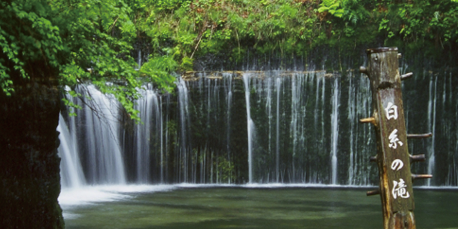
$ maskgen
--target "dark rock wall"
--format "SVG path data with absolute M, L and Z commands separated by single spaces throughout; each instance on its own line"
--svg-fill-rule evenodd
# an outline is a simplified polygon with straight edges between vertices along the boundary
M 59 144 L 57 128 L 60 107 L 57 87 L 52 84 L 28 83 L 16 85 L 15 92 L 11 97 L 0 96 L 0 228 L 64 228 L 62 212 L 57 200 L 60 192 L 60 159 L 57 154 L 57 148 Z

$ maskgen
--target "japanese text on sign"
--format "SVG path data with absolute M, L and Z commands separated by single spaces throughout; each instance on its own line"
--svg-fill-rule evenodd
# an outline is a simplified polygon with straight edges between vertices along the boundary
M 396 159 L 392 162 L 391 167 L 391 169 L 395 171 L 397 171 L 401 169 L 404 165 L 405 164 L 401 161 L 403 160 L 397 159 Z
M 389 121 L 392 118 L 396 120 L 398 117 L 397 106 L 390 102 L 389 102 L 387 107 L 385 109 L 386 115 L 386 117 Z
M 397 199 L 397 197 L 405 198 L 409 198 L 410 196 L 406 189 L 407 185 L 405 185 L 405 181 L 401 178 L 399 182 L 395 181 L 393 181 L 393 187 L 392 194 L 394 199 Z
M 394 129 L 389 136 L 390 144 L 389 142 L 389 147 L 395 149 L 397 148 L 397 145 L 402 146 L 403 144 L 399 139 L 397 135 L 398 130 L 396 129 Z
M 411 196 L 407 190 L 407 186 L 405 183 L 404 179 L 400 178 L 399 181 L 393 180 L 393 187 L 391 192 L 394 199 L 401 198 L 408 198 Z M 391 131 L 388 137 L 389 141 L 388 146 L 393 149 L 397 149 L 399 146 L 403 146 L 403 142 L 398 138 L 398 128 Z M 392 119 L 397 120 L 398 114 L 397 106 L 389 101 L 385 109 L 385 114 L 388 121 Z M 400 159 L 395 159 L 391 164 L 391 168 L 393 171 L 397 171 L 401 170 L 404 166 L 404 162 Z

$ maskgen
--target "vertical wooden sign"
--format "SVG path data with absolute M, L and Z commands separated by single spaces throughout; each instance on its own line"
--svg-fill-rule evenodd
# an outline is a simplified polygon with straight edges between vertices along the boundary
M 373 117 L 363 119 L 360 121 L 374 124 L 377 141 L 377 156 L 371 159 L 378 163 L 380 182 L 380 189 L 372 192 L 368 192 L 368 195 L 377 194 L 381 195 L 384 223 L 384 229 L 393 228 L 416 228 L 414 217 L 414 198 L 412 186 L 412 181 L 413 177 L 410 168 L 411 157 L 408 151 L 407 138 L 402 97 L 402 92 L 401 79 L 412 75 L 411 73 L 401 76 L 398 69 L 398 52 L 397 48 L 378 48 L 367 50 L 368 60 L 368 68 L 361 67 L 360 71 L 368 75 L 371 82 L 373 113 Z

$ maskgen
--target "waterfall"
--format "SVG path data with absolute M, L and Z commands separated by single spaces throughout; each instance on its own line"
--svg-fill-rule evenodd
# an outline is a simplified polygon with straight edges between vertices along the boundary
M 72 131 L 71 133 L 70 130 L 61 114 L 59 114 L 59 124 L 56 130 L 60 132 L 59 138 L 60 144 L 58 150 L 59 154 L 62 159 L 61 164 L 61 184 L 63 188 L 78 188 L 86 184 L 86 183 L 80 160 L 76 143 L 74 117 L 69 118 L 71 123 Z
M 165 106 L 165 114 L 163 115 L 165 120 L 165 135 L 164 139 L 165 151 L 165 156 L 164 160 L 161 160 L 161 170 L 166 172 L 163 172 L 163 177 L 161 177 L 161 183 L 164 183 L 166 177 L 169 177 L 169 168 L 168 163 L 166 163 L 167 160 L 170 156 L 168 152 L 170 152 L 172 148 L 173 147 L 169 147 L 169 141 L 174 138 L 172 136 L 169 140 L 169 135 L 170 135 L 169 131 L 170 125 L 169 127 L 170 114 L 169 109 L 170 111 L 170 95 L 167 95 L 165 99 L 166 99 Z
M 354 136 L 353 138 L 354 130 L 354 124 L 356 121 L 355 110 L 351 108 L 355 100 L 354 98 L 355 92 L 355 85 L 353 85 L 353 75 L 351 75 L 350 78 L 348 94 L 349 99 L 348 100 L 348 104 L 347 106 L 349 107 L 348 112 L 348 120 L 350 124 L 350 149 L 348 172 L 349 176 L 348 177 L 348 184 L 353 184 L 353 181 L 355 173 L 354 158 L 354 154 L 356 153 L 354 149 Z
M 146 183 L 149 181 L 149 177 L 150 153 L 149 143 L 150 135 L 150 122 L 152 114 L 152 110 L 151 101 L 154 94 L 149 90 L 144 90 L 143 97 L 138 100 L 135 109 L 140 110 L 139 117 L 145 122 L 142 124 L 138 124 L 136 127 L 136 134 L 135 138 L 136 142 L 136 158 L 137 156 L 136 164 L 136 168 L 137 181 L 140 183 Z
M 319 147 L 323 149 L 323 150 L 326 149 L 325 144 L 326 144 L 325 131 L 325 125 L 328 120 L 326 120 L 324 113 L 325 112 L 326 102 L 326 79 L 324 75 L 324 73 L 321 77 L 322 82 L 321 97 L 321 144 Z M 318 183 L 319 181 L 318 175 L 315 169 L 312 171 L 311 172 L 313 177 L 312 182 L 314 183 Z M 317 96 L 319 96 L 318 93 Z
M 246 110 L 247 114 L 247 122 L 248 142 L 248 169 L 249 179 L 248 183 L 253 183 L 253 163 L 252 165 L 253 160 L 252 149 L 253 142 L 253 137 L 252 135 L 254 127 L 254 124 L 251 118 L 250 93 L 250 75 L 248 74 L 243 74 L 243 78 L 245 89 Z
M 267 91 L 266 100 L 266 110 L 268 121 L 268 138 L 267 136 L 268 142 L 268 146 L 267 148 L 268 152 L 272 152 L 272 120 L 273 116 L 272 111 L 272 77 L 268 77 L 267 80 L 266 93 Z
M 280 78 L 277 78 L 276 83 L 277 102 L 276 113 L 276 182 L 279 183 L 280 179 L 280 98 L 281 86 L 281 82 Z
M 327 74 L 323 71 L 305 72 L 268 71 L 264 72 L 229 72 L 195 73 L 178 80 L 176 92 L 171 94 L 162 94 L 146 83 L 138 92 L 143 96 L 134 103 L 142 123 L 135 124 L 111 95 L 104 95 L 92 85 L 81 85 L 74 90 L 83 95 L 81 99 L 68 98 L 83 108 L 76 111 L 78 117 L 70 117 L 63 108 L 59 128 L 61 144 L 59 150 L 62 160 L 62 187 L 71 187 L 104 184 L 147 184 L 187 182 L 192 183 L 296 183 L 350 185 L 374 185 L 377 181 L 377 164 L 369 162 L 368 158 L 374 155 L 376 149 L 373 126 L 358 123 L 358 119 L 369 117 L 372 113 L 370 83 L 369 78 L 351 72 L 340 75 Z M 435 180 L 428 185 L 457 185 L 458 175 L 456 171 L 458 131 L 453 123 L 457 120 L 456 90 L 449 85 L 456 83 L 454 77 L 442 78 L 432 75 L 412 84 L 406 84 L 405 89 L 410 95 L 406 96 L 404 108 L 409 121 L 408 132 L 413 133 L 424 132 L 428 129 L 434 134 L 432 140 L 410 140 L 409 150 L 416 154 L 412 149 L 428 149 L 428 163 L 415 163 L 411 170 L 415 173 L 433 172 Z M 434 154 L 435 145 L 440 146 L 441 154 Z M 441 116 L 441 122 L 436 121 Z
M 429 150 L 430 154 L 428 162 L 428 169 L 427 167 L 428 174 L 434 174 L 435 164 L 435 148 L 436 130 L 435 132 L 436 124 L 436 117 L 437 87 L 437 76 L 435 79 L 431 76 L 429 88 L 429 94 L 428 115 L 428 122 L 431 127 L 430 132 L 433 134 Z M 431 186 L 431 179 L 427 179 L 427 186 Z
M 324 101 L 324 77 L 316 77 L 316 85 L 315 92 L 316 90 L 315 100 L 314 121 L 314 130 L 319 134 L 318 130 L 321 130 L 322 136 L 314 142 L 315 148 L 319 148 L 322 147 L 322 143 L 324 139 L 323 124 L 322 117 L 323 119 L 323 113 L 322 113 L 324 109 L 321 109 L 321 113 L 320 110 L 320 105 L 321 105 L 320 101 Z M 310 165 L 310 167 L 306 169 L 309 171 L 308 173 L 310 177 L 311 182 L 315 182 L 317 181 L 316 176 Z M 320 83 L 323 89 L 322 96 L 320 96 Z M 320 123 L 321 124 L 321 128 L 319 128 Z
M 164 183 L 164 163 L 165 159 L 164 154 L 164 124 L 162 112 L 162 97 L 159 97 L 159 106 L 158 110 L 159 110 L 158 114 L 159 114 L 158 120 L 160 120 L 160 127 L 159 131 L 160 141 L 160 182 L 161 184 Z
M 447 185 L 454 186 L 452 185 L 457 186 L 458 184 L 458 132 L 457 130 L 454 136 L 455 138 L 455 146 L 450 148 L 453 152 L 454 151 L 449 162 L 449 174 L 447 182 Z M 449 87 L 450 97 L 449 96 L 450 106 L 448 107 L 454 107 L 455 111 L 453 116 L 455 117 L 454 119 L 450 120 L 450 123 L 458 123 L 458 101 L 454 103 L 456 103 L 457 104 L 452 104 L 452 98 L 453 93 L 452 88 L 452 81 L 453 77 L 451 72 L 449 78 L 450 79 L 449 83 Z M 451 127 L 452 125 L 448 126 Z M 453 136 L 453 134 L 450 135 Z
M 299 115 L 300 111 L 298 106 L 300 102 L 300 87 L 301 83 L 296 84 L 296 78 L 302 79 L 301 78 L 303 77 L 299 77 L 295 74 L 293 75 L 292 76 L 291 87 L 292 91 L 291 96 L 291 113 L 292 115 L 290 125 L 290 133 L 293 137 L 291 144 L 293 145 L 292 154 L 292 158 L 290 172 L 290 180 L 296 180 L 296 176 L 295 161 L 297 147 L 298 141 L 298 123 Z
M 372 156 L 374 153 L 375 138 L 369 136 L 374 133 L 371 125 L 365 125 L 357 122 L 356 127 L 354 132 L 352 129 L 352 141 L 354 145 L 353 147 L 355 154 L 353 155 L 355 163 L 354 164 L 353 181 L 349 184 L 362 185 L 370 185 L 371 163 L 368 159 L 367 161 L 367 156 Z M 357 119 L 348 120 L 352 123 L 356 123 L 359 118 L 369 117 L 372 113 L 371 99 L 372 97 L 371 91 L 367 89 L 370 88 L 370 82 L 369 78 L 365 76 L 361 76 L 359 87 L 356 87 L 356 102 L 357 106 L 352 107 L 355 111 Z M 357 136 L 365 136 L 362 138 Z
M 307 171 L 300 164 L 303 160 L 303 156 L 306 156 L 309 152 L 301 150 L 305 143 L 307 132 L 306 128 L 308 115 L 307 112 L 307 91 L 310 90 L 307 86 L 313 87 L 313 82 L 308 82 L 307 79 L 313 80 L 314 77 L 311 77 L 310 74 L 293 74 L 291 78 L 291 120 L 289 128 L 291 139 L 292 150 L 291 161 L 289 169 L 289 175 L 288 179 L 291 181 L 301 182 L 305 182 L 307 174 Z
M 120 131 L 119 120 L 119 105 L 113 96 L 103 94 L 92 85 L 88 85 L 84 93 L 85 97 L 93 99 L 85 99 L 84 106 L 82 102 L 84 113 L 86 119 L 84 124 L 86 129 L 85 137 L 87 142 L 86 149 L 89 155 L 86 162 L 90 168 L 89 176 L 92 182 L 100 184 L 106 183 L 111 184 L 125 184 L 126 182 L 124 163 L 121 151 L 120 140 L 119 135 Z
M 187 137 L 189 125 L 189 121 L 188 98 L 188 92 L 186 84 L 184 80 L 180 78 L 177 85 L 178 91 L 178 101 L 180 116 L 180 130 L 181 136 L 180 134 L 181 144 L 179 149 L 180 151 L 180 160 L 179 160 L 182 164 L 182 166 L 178 166 L 178 173 L 181 178 L 179 176 L 179 180 L 184 182 L 188 182 L 188 162 L 187 141 Z
M 339 101 L 340 97 L 339 82 L 339 78 L 335 76 L 334 84 L 334 88 L 332 100 L 332 104 L 331 125 L 332 130 L 331 133 L 332 134 L 331 141 L 332 150 L 331 153 L 331 165 L 332 169 L 331 178 L 331 183 L 333 184 L 337 184 L 337 150 L 339 130 L 339 109 L 340 103 Z
M 62 160 L 61 168 L 62 174 L 63 186 L 72 188 L 82 186 L 86 184 L 125 184 L 126 180 L 123 155 L 121 148 L 119 118 L 119 105 L 113 97 L 104 95 L 92 85 L 81 85 L 75 90 L 85 96 L 81 99 L 72 98 L 67 98 L 83 109 L 77 112 L 78 117 L 68 117 L 70 124 L 70 128 L 68 128 L 63 117 L 60 117 L 58 129 L 61 133 L 60 137 L 61 143 L 59 150 Z
M 150 155 L 153 153 L 160 153 L 161 161 L 163 160 L 162 147 L 162 115 L 160 110 L 159 99 L 155 92 L 152 90 L 152 86 L 148 84 L 148 87 L 144 87 L 140 90 L 139 90 L 142 96 L 136 103 L 135 107 L 139 112 L 139 117 L 143 121 L 135 126 L 135 145 L 134 145 L 136 153 L 136 167 L 137 183 L 150 183 L 150 162 L 151 160 Z M 162 178 L 162 168 L 161 170 L 161 180 Z
M 231 160 L 231 149 L 230 145 L 231 137 L 230 139 L 231 133 L 231 117 L 232 97 L 232 74 L 229 74 L 225 73 L 224 75 L 223 73 L 224 82 L 226 82 L 225 88 L 227 92 L 227 100 L 226 111 L 227 109 L 226 116 L 226 122 L 227 126 L 226 129 L 226 143 L 227 157 L 229 164 L 230 167 L 232 163 Z M 229 178 L 228 183 L 232 182 L 231 178 Z

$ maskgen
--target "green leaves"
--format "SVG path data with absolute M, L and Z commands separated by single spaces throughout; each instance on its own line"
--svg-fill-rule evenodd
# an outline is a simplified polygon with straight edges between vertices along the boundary
M 159 88 L 162 88 L 169 93 L 172 92 L 173 87 L 172 86 L 176 79 L 170 73 L 176 70 L 178 66 L 177 62 L 173 58 L 172 56 L 160 56 L 158 57 L 150 56 L 149 60 L 141 67 L 140 71 L 143 76 L 150 77 L 151 80 L 156 83 Z M 189 58 L 187 61 L 189 62 Z
M 133 5 L 129 5 L 123 0 L 108 0 L 104 1 L 94 0 L 57 1 L 39 0 L 15 0 L 0 3 L 0 57 L 0 82 L 1 92 L 8 96 L 14 92 L 15 82 L 20 79 L 35 80 L 42 78 L 56 78 L 61 85 L 67 85 L 71 88 L 78 84 L 90 82 L 98 86 L 101 91 L 112 94 L 116 97 L 133 119 L 138 120 L 137 113 L 133 108 L 133 101 L 139 97 L 137 90 L 143 82 L 138 71 L 134 69 L 135 63 L 129 52 L 133 50 L 132 45 L 140 34 L 131 6 L 144 7 L 147 1 L 128 1 Z M 159 82 L 158 84 L 170 91 L 174 84 L 169 74 L 177 67 L 165 68 L 159 67 L 150 79 Z M 70 90 L 61 90 L 73 96 L 81 96 Z M 64 99 L 64 103 L 70 107 L 78 109 L 75 105 Z M 172 0 L 167 2 L 171 4 L 184 1 Z M 172 65 L 166 62 L 170 66 L 176 66 L 176 62 Z
M 188 57 L 183 57 L 182 62 L 180 66 L 180 68 L 186 71 L 192 71 L 193 69 L 193 59 Z
M 38 72 L 42 72 L 46 74 L 53 74 L 59 67 L 60 60 L 58 54 L 63 48 L 59 33 L 59 28 L 53 25 L 51 21 L 53 15 L 47 1 L 41 0 L 34 1 L 28 0 L 19 0 L 11 2 L 3 2 L 0 6 L 0 48 L 2 52 L 0 55 L 0 86 L 4 94 L 10 96 L 14 89 L 15 81 L 22 79 L 29 79 L 32 77 L 37 77 Z M 38 66 L 32 66 L 33 62 Z
M 327 12 L 336 17 L 340 18 L 342 17 L 344 13 L 344 9 L 340 8 L 341 2 L 341 0 L 322 0 L 324 1 L 320 4 L 320 8 L 318 8 L 318 12 L 323 13 L 323 12 Z
M 307 55 L 310 50 L 320 46 L 339 47 L 339 50 L 353 50 L 359 45 L 381 40 L 386 43 L 415 44 L 420 41 L 438 50 L 455 47 L 458 40 L 458 2 L 454 0 L 447 1 L 415 0 L 393 4 L 375 0 L 324 0 L 320 1 L 274 0 L 250 1 L 246 0 L 81 0 L 14 0 L 0 3 L 0 85 L 4 94 L 9 95 L 14 92 L 14 84 L 19 80 L 31 80 L 35 77 L 43 77 L 43 71 L 58 77 L 60 84 L 72 86 L 86 82 L 92 82 L 105 92 L 114 94 L 135 120 L 132 100 L 139 96 L 135 89 L 147 80 L 167 91 L 173 91 L 175 77 L 173 71 L 193 70 L 193 60 L 209 53 L 227 53 L 227 59 L 234 62 L 242 60 L 242 56 L 250 49 L 256 49 L 258 54 L 280 53 L 284 57 L 291 54 Z M 135 71 L 137 64 L 132 57 L 134 43 L 139 43 L 152 55 L 139 71 Z
M 134 69 L 137 65 L 131 56 L 132 46 L 140 34 L 138 26 L 142 23 L 134 23 L 137 16 L 131 7 L 142 12 L 140 8 L 147 2 L 139 1 L 132 1 L 128 6 L 124 0 L 109 0 L 105 1 L 91 0 L 80 0 L 75 2 L 60 1 L 54 4 L 55 10 L 60 12 L 57 22 L 63 28 L 61 32 L 65 46 L 65 55 L 68 59 L 61 67 L 59 80 L 61 85 L 67 85 L 72 86 L 86 82 L 90 82 L 95 85 L 104 93 L 113 94 L 133 120 L 140 122 L 137 111 L 133 108 L 133 101 L 141 96 L 137 90 L 145 80 L 140 77 L 140 72 Z M 169 75 L 164 75 L 168 80 L 161 79 L 162 75 L 157 74 L 148 81 L 160 81 L 159 85 L 170 91 L 174 84 L 169 79 Z M 71 90 L 66 92 L 76 96 Z

